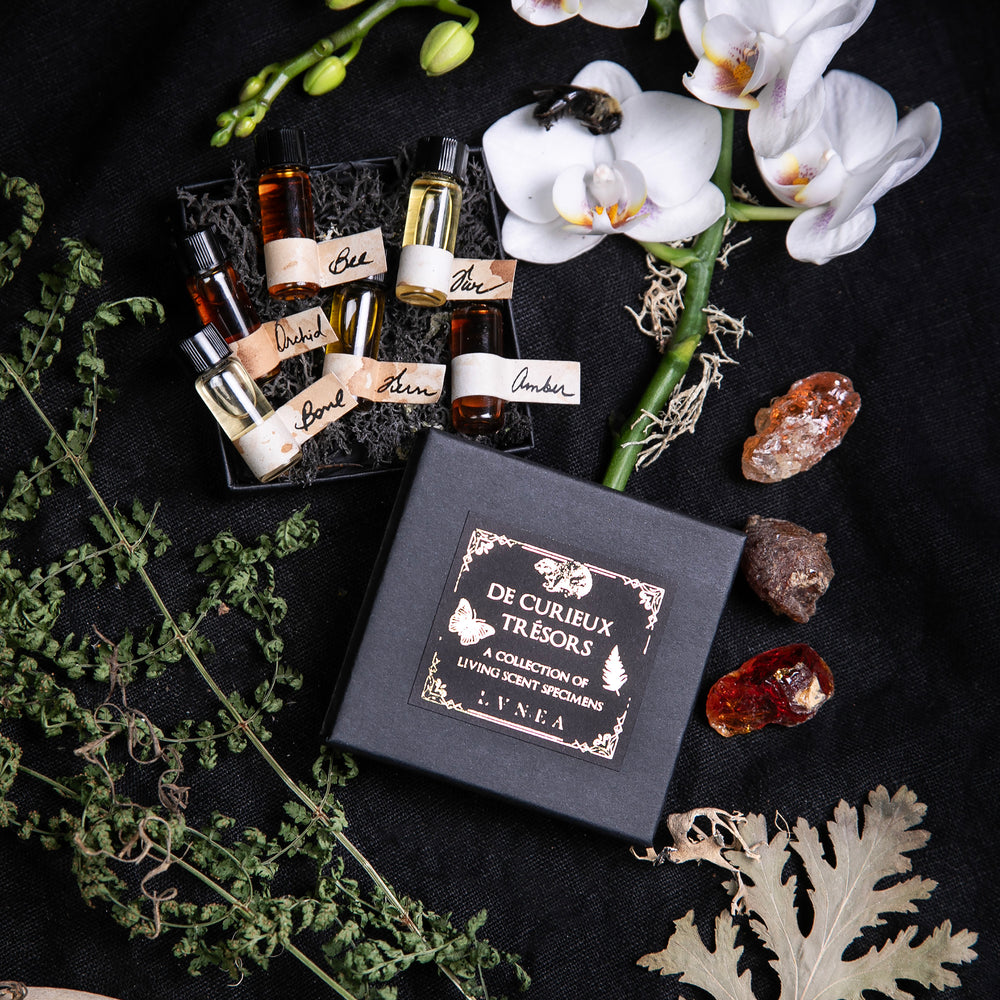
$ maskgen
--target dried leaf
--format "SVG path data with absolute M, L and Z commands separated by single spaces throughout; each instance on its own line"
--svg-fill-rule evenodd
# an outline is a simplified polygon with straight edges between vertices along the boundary
M 953 934 L 948 920 L 917 945 L 912 944 L 919 930 L 914 925 L 857 959 L 845 962 L 843 952 L 865 929 L 885 924 L 881 914 L 916 912 L 916 900 L 928 898 L 937 883 L 916 876 L 876 890 L 882 879 L 910 871 L 911 863 L 906 853 L 924 846 L 930 834 L 916 829 L 926 809 L 905 786 L 891 797 L 881 785 L 868 796 L 863 833 L 859 833 L 857 811 L 841 800 L 826 831 L 833 851 L 826 857 L 817 830 L 800 818 L 791 831 L 779 830 L 769 842 L 763 817 L 748 815 L 741 827 L 742 840 L 754 846 L 753 855 L 733 848 L 723 854 L 740 875 L 738 888 L 751 928 L 774 957 L 770 961 L 781 979 L 783 1000 L 863 1000 L 862 991 L 878 992 L 894 1000 L 910 996 L 895 985 L 901 979 L 916 981 L 927 987 L 960 986 L 959 976 L 945 966 L 973 961 L 976 934 L 965 930 Z M 736 926 L 725 911 L 717 918 L 713 953 L 703 945 L 690 912 L 678 922 L 665 950 L 640 957 L 638 964 L 664 975 L 680 974 L 681 982 L 699 986 L 718 1000 L 753 1000 L 748 972 L 736 975 L 742 949 L 735 948 Z M 814 915 L 808 933 L 801 932 L 795 902 L 797 878 L 782 879 L 791 848 L 801 857 L 811 887 L 808 894 Z

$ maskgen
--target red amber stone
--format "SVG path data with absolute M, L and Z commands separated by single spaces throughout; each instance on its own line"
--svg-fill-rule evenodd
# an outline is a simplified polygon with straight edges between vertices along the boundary
M 804 644 L 792 644 L 760 653 L 717 681 L 709 692 L 706 707 L 709 724 L 723 736 L 752 732 L 770 723 L 786 726 L 797 725 L 812 718 L 823 703 L 833 696 L 834 686 L 832 674 L 828 666 L 815 650 Z
M 742 454 L 742 472 L 747 479 L 768 483 L 780 481 L 812 467 L 828 452 L 838 446 L 857 415 L 861 401 L 849 377 L 833 372 L 820 372 L 794 382 L 786 394 L 771 401 L 770 405 L 759 410 L 755 418 L 755 434 L 745 441 Z

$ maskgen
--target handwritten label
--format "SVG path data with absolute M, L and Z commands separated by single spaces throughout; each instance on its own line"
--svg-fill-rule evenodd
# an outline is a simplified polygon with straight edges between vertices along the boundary
M 357 405 L 357 401 L 343 382 L 333 372 L 324 375 L 278 409 L 276 413 L 291 433 L 296 445 L 314 436 L 327 426 L 338 420 Z
M 451 282 L 448 289 L 448 300 L 456 300 L 511 299 L 513 292 L 513 284 L 517 261 L 512 259 L 496 260 L 486 260 L 457 258 L 453 261 Z
M 322 241 L 318 244 L 320 283 L 324 288 L 383 273 L 388 269 L 381 229 L 377 228 L 365 232 Z
M 512 402 L 547 403 L 577 406 L 580 402 L 580 366 L 578 362 L 510 359 L 487 353 L 469 353 L 452 360 L 452 398 L 474 395 L 493 396 Z
M 419 404 L 436 403 L 441 397 L 446 369 L 444 365 L 401 362 L 378 361 L 371 358 L 357 357 L 350 355 L 328 354 L 325 359 L 324 372 L 333 371 L 346 385 L 353 396 L 380 402 Z
M 268 321 L 247 337 L 231 344 L 252 378 L 259 378 L 269 372 L 282 360 L 331 343 L 337 343 L 339 339 L 322 310 L 318 306 L 276 320 Z

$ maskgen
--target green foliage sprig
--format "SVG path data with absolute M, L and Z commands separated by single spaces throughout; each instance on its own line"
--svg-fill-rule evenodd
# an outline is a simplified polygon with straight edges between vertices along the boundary
M 81 348 L 74 369 L 83 400 L 60 429 L 39 400 L 39 387 L 59 355 L 77 297 L 101 285 L 102 257 L 81 241 L 63 240 L 64 259 L 41 277 L 40 306 L 25 313 L 18 353 L 0 352 L 0 401 L 16 389 L 49 433 L 44 453 L 15 475 L 0 514 L 0 539 L 14 540 L 62 485 L 85 489 L 99 511 L 85 524 L 89 537 L 57 558 L 27 571 L 11 548 L 0 549 L 0 827 L 51 849 L 67 847 L 73 851 L 72 870 L 87 903 L 103 903 L 132 936 L 174 935 L 174 953 L 187 961 L 192 975 L 217 966 L 237 980 L 282 953 L 292 955 L 345 1000 L 395 997 L 394 977 L 417 963 L 435 966 L 467 999 L 486 995 L 482 972 L 508 961 L 522 987 L 529 981 L 514 956 L 502 954 L 479 937 L 486 913 L 475 914 L 463 927 L 394 891 L 345 833 L 347 820 L 335 792 L 357 773 L 352 760 L 324 751 L 301 782 L 285 771 L 268 749 L 272 721 L 303 679 L 285 663 L 280 627 L 288 607 L 277 591 L 277 561 L 315 545 L 319 526 L 301 510 L 279 524 L 274 532 L 246 542 L 227 530 L 194 551 L 202 592 L 193 610 L 172 611 L 150 574 L 171 543 L 151 511 L 136 499 L 127 513 L 107 503 L 94 480 L 90 451 L 98 421 L 98 403 L 111 397 L 97 335 L 128 320 L 163 319 L 159 302 L 139 297 L 101 304 L 81 327 Z M 221 811 L 198 810 L 190 773 L 252 748 L 287 789 L 282 818 L 273 832 L 238 824 Z M 144 588 L 156 609 L 154 622 L 110 636 L 98 629 L 79 637 L 62 624 L 73 590 Z M 225 691 L 208 668 L 215 619 L 231 614 L 250 626 L 263 669 L 247 691 Z M 216 698 L 209 715 L 162 724 L 155 718 L 156 680 L 184 661 Z M 0 248 L 0 288 L 6 285 L 38 230 L 44 207 L 37 187 L 0 174 L 0 190 L 22 204 L 22 221 Z M 49 810 L 18 808 L 25 779 L 43 786 L 31 799 L 51 802 Z M 34 731 L 76 748 L 68 759 L 28 735 Z
M 219 114 L 216 120 L 218 128 L 210 140 L 214 147 L 225 146 L 234 135 L 240 138 L 248 137 L 262 120 L 277 97 L 292 80 L 303 74 L 303 87 L 310 95 L 319 96 L 337 88 L 345 80 L 348 65 L 358 54 L 365 39 L 374 26 L 397 10 L 409 7 L 432 7 L 443 13 L 462 18 L 464 23 L 453 20 L 441 22 L 432 29 L 420 48 L 420 64 L 428 75 L 437 76 L 456 68 L 471 55 L 474 45 L 472 36 L 480 20 L 474 11 L 451 0 L 376 0 L 349 23 L 320 39 L 303 52 L 284 60 L 268 64 L 244 82 L 237 104 Z M 362 0 L 326 0 L 326 5 L 336 11 L 355 6 Z

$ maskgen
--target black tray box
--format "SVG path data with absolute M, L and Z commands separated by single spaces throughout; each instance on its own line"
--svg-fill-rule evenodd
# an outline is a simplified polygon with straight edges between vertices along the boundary
M 652 844 L 671 774 L 714 634 L 742 550 L 743 536 L 449 435 L 431 431 L 410 459 L 324 727 L 329 743 L 503 797 L 640 844 Z

